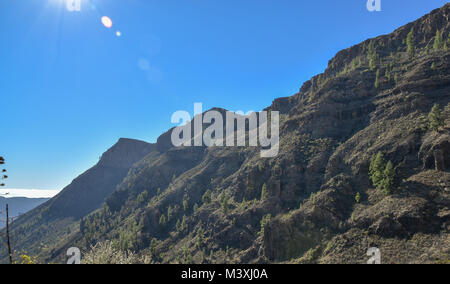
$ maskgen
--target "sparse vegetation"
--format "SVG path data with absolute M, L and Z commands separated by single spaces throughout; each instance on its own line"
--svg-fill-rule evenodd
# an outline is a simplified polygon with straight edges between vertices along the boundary
M 94 246 L 83 256 L 82 263 L 87 264 L 151 264 L 151 257 L 144 255 L 139 256 L 131 251 L 124 251 L 120 249 L 114 241 L 107 241 L 98 243 Z

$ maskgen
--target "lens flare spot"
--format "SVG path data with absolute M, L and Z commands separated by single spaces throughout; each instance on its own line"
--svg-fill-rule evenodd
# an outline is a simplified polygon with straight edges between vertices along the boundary
M 120 31 L 116 31 L 116 35 L 117 37 L 121 37 L 122 35 L 122 33 Z
M 113 24 L 112 20 L 109 17 L 105 16 L 101 19 L 103 25 L 107 28 L 111 28 Z

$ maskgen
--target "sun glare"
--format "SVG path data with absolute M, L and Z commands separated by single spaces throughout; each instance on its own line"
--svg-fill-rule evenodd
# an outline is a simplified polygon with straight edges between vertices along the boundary
M 107 16 L 103 16 L 101 20 L 103 25 L 107 28 L 111 28 L 113 24 L 112 20 L 108 17 Z

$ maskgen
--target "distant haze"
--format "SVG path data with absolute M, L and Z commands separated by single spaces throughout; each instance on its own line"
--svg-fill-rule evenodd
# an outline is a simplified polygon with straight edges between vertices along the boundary
M 0 196 L 3 196 L 7 198 L 19 197 L 34 198 L 51 198 L 58 194 L 60 190 L 55 190 L 33 189 L 1 189 L 0 192 Z M 8 193 L 7 196 L 3 194 Z

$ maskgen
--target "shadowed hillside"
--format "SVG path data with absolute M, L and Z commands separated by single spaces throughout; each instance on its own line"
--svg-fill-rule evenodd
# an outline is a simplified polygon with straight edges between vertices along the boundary
M 340 52 L 331 60 L 325 72 L 304 83 L 299 92 L 291 97 L 276 99 L 267 110 L 280 111 L 280 153 L 274 158 L 261 158 L 258 147 L 171 147 L 170 131 L 160 137 L 156 145 L 149 145 L 132 155 L 125 167 L 112 167 L 107 173 L 89 178 L 82 176 L 58 196 L 14 223 L 14 232 L 20 249 L 36 252 L 34 239 L 43 240 L 47 246 L 39 255 L 44 261 L 63 261 L 67 247 L 78 246 L 84 251 L 85 262 L 92 262 L 94 254 L 99 262 L 115 262 L 123 254 L 122 262 L 178 263 L 363 263 L 367 261 L 366 250 L 373 245 L 381 249 L 383 263 L 432 263 L 450 260 L 450 68 L 449 61 L 450 3 L 388 35 L 369 40 Z M 68 218 L 71 230 L 62 235 L 52 234 L 47 229 L 60 220 L 60 215 Z M 429 114 L 435 104 L 442 122 L 433 127 L 437 112 Z M 57 202 L 66 195 L 67 202 Z M 106 204 L 99 208 L 106 196 Z M 74 209 L 69 204 L 83 208 Z M 102 160 L 96 167 L 102 168 Z M 92 197 L 86 194 L 96 192 Z

